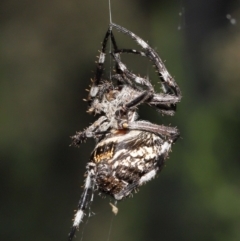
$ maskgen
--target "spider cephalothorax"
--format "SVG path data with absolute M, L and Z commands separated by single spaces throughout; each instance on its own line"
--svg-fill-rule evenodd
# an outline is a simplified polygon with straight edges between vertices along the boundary
M 168 72 L 162 61 L 156 52 L 143 40 L 128 30 L 118 25 L 111 23 L 104 39 L 97 66 L 97 70 L 90 89 L 88 98 L 89 106 L 88 112 L 100 115 L 98 119 L 84 131 L 78 132 L 72 137 L 74 145 L 78 146 L 87 138 L 94 138 L 97 142 L 87 165 L 87 176 L 85 182 L 83 193 L 79 202 L 72 229 L 69 235 L 69 240 L 72 240 L 75 232 L 84 215 L 84 211 L 93 199 L 94 190 L 97 189 L 103 193 L 108 194 L 118 201 L 128 196 L 139 187 L 156 176 L 156 175 L 163 167 L 172 145 L 179 138 L 179 133 L 177 129 L 169 126 L 159 125 L 146 121 L 138 120 L 137 107 L 141 104 L 147 104 L 163 114 L 174 115 L 176 108 L 176 103 L 180 101 L 181 97 L 180 89 L 175 81 Z M 150 81 L 146 78 L 140 77 L 131 72 L 127 69 L 126 65 L 121 62 L 120 55 L 125 53 L 136 54 L 146 57 L 152 62 L 156 69 L 160 78 L 162 87 L 162 93 L 156 93 Z M 106 45 L 110 36 L 113 47 L 111 55 L 116 63 L 116 72 L 109 81 L 102 80 L 103 68 L 106 52 Z M 111 28 L 115 28 L 122 33 L 126 34 L 134 40 L 142 47 L 143 51 L 139 51 L 132 49 L 119 49 L 116 44 Z

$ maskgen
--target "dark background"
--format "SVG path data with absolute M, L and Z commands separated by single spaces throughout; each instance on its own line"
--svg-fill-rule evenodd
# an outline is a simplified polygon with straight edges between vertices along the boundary
M 110 197 L 103 199 L 96 194 L 91 210 L 96 214 L 92 218 L 85 218 L 75 240 L 131 241 L 154 240 L 234 241 L 240 240 L 240 144 L 240 26 L 240 1 L 220 0 L 152 1 L 148 0 L 112 0 L 112 13 L 113 21 L 133 31 L 156 48 L 168 69 L 178 82 L 183 94 L 183 98 L 174 117 L 163 117 L 148 108 L 140 108 L 141 118 L 160 124 L 172 124 L 180 129 L 182 138 L 175 144 L 166 166 L 158 178 L 144 186 L 134 197 L 119 203 L 119 214 L 114 218 L 109 205 Z M 70 141 L 69 136 L 89 125 L 95 118 L 85 113 L 87 105 L 81 100 L 87 96 L 86 90 L 95 69 L 94 62 L 109 22 L 108 1 L 52 0 L 53 1 L 5 0 L 1 1 L 0 32 L 1 63 L 0 68 L 0 163 L 1 189 L 0 218 L 1 240 L 17 240 L 54 241 L 65 240 L 72 224 L 72 217 L 81 193 L 86 163 L 94 146 L 94 141 L 90 140 L 79 148 L 69 147 Z M 137 57 L 128 55 L 123 59 L 134 72 L 149 76 L 157 88 L 158 79 L 151 67 L 150 63 Z M 115 33 L 120 48 L 138 47 L 125 36 Z M 110 63 L 106 65 L 106 79 L 109 75 Z

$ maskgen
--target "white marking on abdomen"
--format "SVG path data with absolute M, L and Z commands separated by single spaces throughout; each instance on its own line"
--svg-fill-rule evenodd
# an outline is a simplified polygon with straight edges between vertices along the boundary
M 169 151 L 171 147 L 171 143 L 165 142 L 164 143 L 162 146 L 161 152 L 160 153 L 162 154 Z
M 141 178 L 139 181 L 139 185 L 141 185 L 148 181 L 149 181 L 154 178 L 156 174 L 156 170 L 153 170 L 149 172 L 143 176 Z

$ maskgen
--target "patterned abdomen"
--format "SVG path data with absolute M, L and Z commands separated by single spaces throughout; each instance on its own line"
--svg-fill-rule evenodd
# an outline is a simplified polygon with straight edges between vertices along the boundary
M 164 140 L 152 133 L 143 131 L 132 130 L 122 134 L 112 134 L 101 141 L 98 144 L 94 150 L 91 157 L 91 162 L 95 163 L 96 183 L 100 191 L 110 195 L 119 200 L 127 196 L 138 186 L 153 178 L 163 165 L 171 146 L 170 141 Z

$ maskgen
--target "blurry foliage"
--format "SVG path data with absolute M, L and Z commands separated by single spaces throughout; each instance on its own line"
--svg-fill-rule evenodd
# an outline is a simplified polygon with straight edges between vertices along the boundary
M 240 239 L 240 195 L 239 155 L 240 120 L 239 109 L 240 51 L 239 38 L 240 5 L 235 1 L 217 0 L 203 1 L 112 1 L 112 11 L 113 21 L 133 31 L 155 47 L 182 89 L 183 97 L 175 117 L 163 117 L 146 107 L 141 108 L 141 118 L 178 127 L 183 137 L 174 146 L 166 167 L 157 179 L 142 187 L 137 195 L 118 204 L 120 213 L 113 220 L 109 203 L 109 196 L 102 200 L 96 193 L 92 211 L 97 215 L 87 218 L 77 234 L 77 241 L 83 236 L 83 240 L 108 240 L 110 226 L 112 226 L 110 240 L 175 240 L 234 241 Z M 44 1 L 2 1 L 0 21 L 1 35 L 0 41 L 1 53 L 0 82 L 0 172 L 2 183 L 1 212 L 1 239 L 6 240 L 66 240 L 74 210 L 80 195 L 86 163 L 95 143 L 91 140 L 78 149 L 69 147 L 71 135 L 87 126 L 95 118 L 85 114 L 86 104 L 81 100 L 87 96 L 85 91 L 95 68 L 94 62 L 109 22 L 107 1 Z M 133 70 L 149 76 L 158 89 L 158 79 L 148 62 L 131 56 L 125 56 L 124 60 Z M 118 43 L 120 47 L 137 47 L 129 39 L 116 33 Z M 237 21 L 234 25 L 225 17 L 229 14 Z M 107 64 L 106 72 L 110 71 Z

